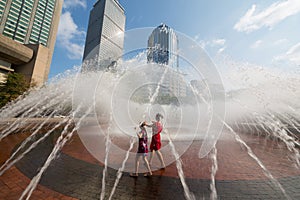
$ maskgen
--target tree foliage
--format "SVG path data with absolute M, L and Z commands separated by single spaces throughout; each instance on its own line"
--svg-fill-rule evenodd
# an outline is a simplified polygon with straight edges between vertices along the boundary
M 0 108 L 4 106 L 9 102 L 13 101 L 29 89 L 30 85 L 26 80 L 24 76 L 24 75 L 16 73 L 9 73 L 7 77 L 7 79 L 6 83 L 1 84 L 0 87 Z

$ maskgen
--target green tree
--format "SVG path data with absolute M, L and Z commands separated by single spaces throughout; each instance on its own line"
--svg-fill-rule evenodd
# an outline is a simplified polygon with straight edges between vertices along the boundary
M 4 106 L 9 102 L 13 101 L 29 89 L 30 85 L 26 80 L 24 76 L 24 75 L 16 73 L 9 73 L 7 77 L 7 79 L 6 83 L 0 85 L 0 108 Z

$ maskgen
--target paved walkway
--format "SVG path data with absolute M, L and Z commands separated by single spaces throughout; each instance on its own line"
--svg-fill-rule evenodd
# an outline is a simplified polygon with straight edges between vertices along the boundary
M 82 145 L 78 136 L 75 136 L 71 142 L 65 147 L 60 155 L 51 165 L 42 178 L 38 187 L 33 194 L 32 199 L 99 199 L 100 197 L 103 165 L 93 158 L 85 149 Z M 285 199 L 287 198 L 264 174 L 261 169 L 247 154 L 245 150 L 238 144 L 233 139 L 230 135 L 224 134 L 217 144 L 218 154 L 218 165 L 219 169 L 216 176 L 216 187 L 218 195 L 218 199 Z M 184 191 L 180 180 L 178 177 L 175 162 L 163 171 L 155 171 L 151 178 L 146 178 L 141 175 L 137 178 L 132 178 L 126 173 L 124 173 L 112 199 L 184 199 Z M 295 168 L 288 157 L 289 153 L 285 150 L 283 146 L 274 141 L 267 141 L 261 138 L 254 136 L 248 136 L 244 135 L 243 138 L 279 182 L 285 190 L 287 195 L 292 199 L 300 199 L 300 170 Z M 0 177 L 0 199 L 18 199 L 23 190 L 42 165 L 53 147 L 54 138 L 50 137 L 42 144 L 37 147 L 19 162 L 10 170 Z M 201 142 L 196 140 L 181 158 L 186 179 L 187 186 L 197 199 L 209 199 L 211 194 L 210 185 L 210 175 L 211 161 L 207 158 L 199 159 L 197 155 Z M 0 162 L 2 163 L 26 134 L 20 138 L 15 135 L 10 136 L 0 144 Z M 108 199 L 116 177 L 116 170 L 109 168 L 106 182 L 105 199 Z
M 25 189 L 30 182 L 30 179 L 24 174 L 19 171 L 16 166 L 13 166 L 0 177 L 0 200 L 15 200 L 19 199 Z M 0 166 L 6 161 L 13 150 L 16 146 L 29 135 L 25 133 L 11 135 L 0 142 Z M 44 199 L 53 200 L 70 200 L 77 199 L 60 193 L 50 189 L 40 184 L 39 184 L 37 188 L 33 192 L 31 199 L 38 200 Z

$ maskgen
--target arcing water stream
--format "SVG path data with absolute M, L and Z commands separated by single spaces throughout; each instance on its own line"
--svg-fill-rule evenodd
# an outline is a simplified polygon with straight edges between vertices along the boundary
M 129 154 L 131 150 L 133 147 L 135 140 L 133 139 L 131 139 L 130 144 L 130 146 L 122 163 L 122 167 L 120 168 L 119 169 L 117 173 L 117 176 L 113 187 L 110 194 L 109 199 L 110 200 L 113 196 L 115 192 L 116 188 L 119 183 L 121 177 L 125 168 L 125 165 L 129 157 Z
M 216 147 L 214 147 L 211 152 L 210 157 L 212 161 L 211 179 L 210 190 L 211 188 L 211 194 L 210 199 L 212 200 L 216 200 L 217 198 L 216 181 L 215 179 L 218 168 L 217 157 L 217 151 Z
M 241 134 L 254 134 L 260 137 L 276 138 L 284 147 L 288 151 L 293 163 L 299 168 L 300 103 L 296 100 L 299 99 L 300 75 L 288 73 L 281 75 L 260 69 L 256 70 L 252 68 L 240 70 L 241 65 L 226 74 L 234 83 L 239 83 L 239 89 L 229 89 L 225 92 L 223 86 L 214 81 L 218 73 L 209 67 L 215 67 L 202 51 L 189 48 L 193 43 L 181 38 L 187 44 L 182 50 L 181 70 L 162 65 L 146 62 L 146 53 L 141 53 L 138 57 L 120 62 L 115 70 L 97 71 L 75 74 L 69 74 L 48 84 L 44 87 L 33 91 L 0 110 L 0 142 L 14 134 L 19 134 L 23 131 L 32 132 L 0 167 L 0 177 L 55 131 L 60 133 L 51 152 L 46 161 L 21 195 L 20 199 L 29 199 L 41 178 L 51 163 L 74 134 L 78 134 L 83 144 L 90 154 L 104 164 L 100 193 L 100 200 L 106 198 L 108 169 L 113 168 L 118 172 L 108 199 L 112 198 L 124 172 L 133 172 L 133 167 L 127 163 L 134 160 L 136 152 L 130 152 L 133 148 L 135 135 L 133 129 L 141 120 L 151 120 L 158 111 L 164 115 L 165 145 L 161 150 L 167 166 L 175 163 L 185 199 L 198 199 L 186 178 L 184 168 L 184 163 L 181 158 L 195 140 L 203 140 L 198 156 L 193 159 L 202 159 L 209 154 L 212 163 L 210 175 L 210 199 L 217 199 L 219 194 L 218 189 L 218 160 L 221 154 L 217 150 L 218 139 L 224 128 L 230 132 L 235 141 L 245 149 L 246 155 L 253 159 L 267 177 L 286 198 L 290 198 L 288 192 L 246 142 L 242 139 Z M 124 135 L 130 138 L 130 145 L 128 149 L 122 149 L 112 142 L 111 138 L 121 139 Z M 262 77 L 259 83 L 253 83 L 258 75 Z M 119 158 L 118 162 L 113 162 L 108 158 Z M 34 137 L 42 132 L 43 136 L 38 139 Z M 224 100 L 225 93 L 227 97 L 226 106 Z M 127 144 L 129 141 L 121 141 Z M 226 108 L 226 119 L 224 115 Z M 154 165 L 153 170 L 157 170 Z

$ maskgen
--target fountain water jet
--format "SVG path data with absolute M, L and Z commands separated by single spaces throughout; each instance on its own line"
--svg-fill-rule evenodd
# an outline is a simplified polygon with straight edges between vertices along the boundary
M 267 86 L 261 89 L 254 88 L 250 85 L 237 92 L 231 94 L 232 100 L 237 99 L 241 102 L 240 106 L 234 105 L 228 108 L 228 119 L 223 120 L 223 115 L 215 111 L 222 110 L 215 102 L 220 100 L 213 90 L 212 83 L 204 80 L 204 88 L 193 86 L 199 90 L 197 94 L 192 88 L 192 99 L 197 103 L 191 102 L 186 103 L 183 98 L 177 97 L 180 104 L 174 105 L 157 103 L 156 100 L 162 89 L 166 89 L 166 80 L 160 76 L 175 73 L 173 68 L 164 73 L 167 68 L 160 69 L 156 66 L 146 63 L 145 59 L 140 58 L 145 55 L 140 54 L 137 60 L 142 60 L 142 64 L 137 61 L 131 62 L 123 61 L 121 65 L 123 72 L 94 72 L 78 75 L 77 80 L 74 76 L 66 78 L 63 84 L 54 84 L 29 94 L 15 103 L 15 107 L 8 107 L 0 110 L 1 119 L 15 117 L 14 114 L 23 117 L 4 125 L 5 136 L 1 135 L 1 139 L 6 139 L 10 133 L 14 133 L 28 125 L 22 123 L 31 121 L 26 117 L 35 117 L 40 114 L 46 119 L 30 124 L 30 128 L 35 132 L 52 120 L 47 118 L 59 114 L 68 103 L 73 99 L 73 113 L 68 114 L 68 118 L 55 122 L 55 127 L 67 123 L 66 128 L 70 129 L 72 118 L 77 122 L 77 129 L 68 130 L 61 135 L 61 142 L 57 142 L 53 150 L 54 151 L 70 139 L 69 131 L 73 134 L 77 131 L 83 144 L 92 155 L 104 164 L 103 177 L 108 176 L 110 168 L 118 170 L 114 185 L 109 198 L 113 197 L 117 186 L 125 176 L 121 177 L 124 172 L 132 170 L 131 166 L 125 163 L 136 155 L 127 149 L 117 149 L 111 138 L 126 135 L 134 138 L 132 128 L 139 121 L 146 118 L 144 113 L 160 109 L 166 113 L 166 121 L 165 125 L 167 132 L 166 148 L 162 149 L 168 159 L 168 165 L 174 163 L 170 168 L 176 167 L 179 179 L 178 184 L 183 186 L 183 192 L 186 198 L 198 197 L 199 193 L 190 186 L 189 173 L 180 168 L 185 163 L 181 157 L 194 140 L 203 140 L 199 153 L 201 159 L 209 153 L 212 162 L 211 173 L 207 172 L 210 176 L 211 198 L 215 199 L 217 194 L 216 187 L 218 174 L 222 161 L 222 150 L 218 148 L 218 161 L 216 153 L 216 146 L 221 127 L 214 124 L 220 124 L 235 131 L 235 141 L 246 149 L 248 154 L 259 166 L 265 174 L 282 193 L 283 187 L 277 184 L 281 179 L 276 180 L 272 170 L 268 171 L 265 164 L 260 159 L 258 155 L 254 155 L 246 141 L 242 141 L 238 134 L 243 133 L 256 134 L 263 138 L 266 134 L 269 138 L 281 137 L 285 140 L 288 153 L 296 155 L 298 151 L 296 147 L 299 143 L 296 137 L 299 132 L 299 106 L 298 102 L 290 100 L 288 94 L 295 99 L 299 98 L 298 92 L 294 90 L 298 84 L 295 82 L 278 98 L 264 98 L 267 94 L 252 90 L 268 90 Z M 148 102 L 138 102 L 131 98 L 138 87 L 145 87 L 150 88 L 150 97 Z M 194 70 L 187 67 L 186 75 L 181 83 L 191 89 L 190 74 L 196 74 L 199 82 L 206 77 L 206 73 L 201 74 L 201 69 Z M 57 156 L 53 156 L 42 168 L 43 172 L 33 179 L 23 198 L 30 196 L 37 183 L 47 167 Z M 210 66 L 205 59 L 199 59 L 199 51 L 184 53 L 183 57 L 190 55 L 195 56 L 191 60 L 192 65 L 199 66 L 203 65 Z M 125 154 L 119 157 L 117 164 L 111 163 L 109 159 L 114 156 L 116 152 Z M 102 186 L 103 198 L 108 185 L 109 179 L 104 179 Z M 6 166 L 18 162 L 12 157 L 7 160 Z M 50 130 L 46 130 L 43 138 L 50 134 L 56 128 L 50 126 Z M 156 74 L 140 75 L 140 72 L 147 72 L 152 69 Z M 95 129 L 96 126 L 101 128 L 96 130 L 97 134 L 90 133 L 88 128 Z M 100 147 L 90 150 L 89 144 L 95 144 Z M 83 139 L 84 135 L 91 137 L 90 141 Z M 222 199 L 222 187 L 217 193 Z M 98 82 L 99 77 L 104 78 L 97 88 Z M 76 110 L 82 101 L 82 109 Z M 131 95 L 127 96 L 122 94 L 128 91 Z M 153 89 L 149 85 L 160 86 Z M 94 91 L 94 98 L 89 94 Z M 269 92 L 271 97 L 276 93 Z M 92 112 L 89 105 L 93 105 Z M 32 145 L 28 150 L 36 147 Z M 185 142 L 189 145 L 180 145 Z M 232 104 L 230 97 L 228 103 Z M 215 78 L 215 72 L 211 77 Z M 290 194 L 289 189 L 285 192 Z M 278 109 L 274 105 L 278 104 Z M 97 187 L 97 191 L 102 189 Z M 296 160 L 292 161 L 297 164 Z
M 48 157 L 46 161 L 40 170 L 33 178 L 30 182 L 30 183 L 27 187 L 22 194 L 22 195 L 20 198 L 20 200 L 26 197 L 26 200 L 28 200 L 32 194 L 33 191 L 37 186 L 41 178 L 41 177 L 46 170 L 54 159 L 56 158 L 60 150 L 72 137 L 75 131 L 79 128 L 81 123 L 90 112 L 91 112 L 92 108 L 91 106 L 86 112 L 78 121 L 78 122 L 74 128 L 68 133 L 68 127 L 66 126 L 58 139 L 57 138 L 56 144 Z
M 211 181 L 210 185 L 211 193 L 210 199 L 212 200 L 216 200 L 217 198 L 216 182 L 215 177 L 218 169 L 217 154 L 217 149 L 214 145 L 214 147 L 211 152 L 210 154 L 210 158 L 212 162 L 211 177 Z
M 285 189 L 282 186 L 273 176 L 267 169 L 263 164 L 253 152 L 251 149 L 240 137 L 224 120 L 223 122 L 224 124 L 234 136 L 235 140 L 246 148 L 248 155 L 257 162 L 257 163 L 261 168 L 266 176 L 270 179 L 273 184 L 279 188 L 287 199 L 291 199 L 286 193 Z
M 25 140 L 15 152 L 11 155 L 9 159 L 7 159 L 5 163 L 0 167 L 0 176 L 17 162 L 20 160 L 28 153 L 39 144 L 44 140 L 55 130 L 63 124 L 67 122 L 68 122 L 66 126 L 67 127 L 68 127 L 71 125 L 72 121 L 73 120 L 65 118 L 62 122 L 59 123 L 50 130 L 45 133 L 44 136 L 39 139 L 29 146 L 26 150 L 27 151 L 22 152 L 18 157 L 14 159 L 14 158 L 17 154 L 19 152 L 25 147 L 27 143 L 31 141 L 32 139 L 38 132 L 43 125 L 43 123 L 41 124 L 40 125 L 36 131 L 34 132 L 28 137 Z
M 295 138 L 296 138 L 294 133 L 290 132 L 287 126 L 288 125 L 283 124 L 282 120 L 278 117 L 268 111 L 267 112 L 266 114 L 259 114 L 259 113 L 255 111 L 251 111 L 251 109 L 247 107 L 247 105 L 242 104 L 239 100 L 233 99 L 234 101 L 239 103 L 242 107 L 252 112 L 253 117 L 254 116 L 253 120 L 257 118 L 257 123 L 263 128 L 264 132 L 271 136 L 275 137 L 282 141 L 290 152 L 293 153 L 293 159 L 296 163 L 297 168 L 299 168 L 300 166 L 300 160 L 299 162 L 300 156 L 299 151 L 296 147 L 297 144 L 299 147 L 299 142 L 297 142 Z M 285 117 L 288 123 L 289 122 L 288 124 L 291 124 L 289 119 Z M 278 113 L 277 112 L 277 116 L 283 116 L 282 114 Z M 249 125 L 250 124 L 246 122 L 251 129 L 251 127 L 254 127 Z M 260 132 L 257 128 L 255 132 Z M 289 131 L 290 135 L 287 135 Z M 256 120 L 255 123 L 256 125 Z
M 211 192 L 210 197 L 211 200 L 216 200 L 217 198 L 217 193 L 215 181 L 215 177 L 218 169 L 217 154 L 216 142 L 214 145 L 210 153 L 210 158 L 212 162 L 211 173 L 211 179 L 210 188 Z M 198 96 L 199 96 L 201 100 L 205 103 L 208 109 L 207 112 L 208 116 L 214 115 L 213 114 L 211 105 L 196 88 L 191 87 L 193 92 Z M 212 117 L 210 117 L 210 119 L 208 123 L 208 128 L 209 128 L 212 122 Z M 200 148 L 198 157 L 200 158 L 202 157 L 202 153 Z
M 111 200 L 111 199 L 115 192 L 115 190 L 119 183 L 121 176 L 122 178 L 123 170 L 125 169 L 125 165 L 129 157 L 129 154 L 131 150 L 132 149 L 135 142 L 136 141 L 132 138 L 130 141 L 130 145 L 129 149 L 128 149 L 125 157 L 122 163 L 122 167 L 120 168 L 119 169 L 117 173 L 117 177 L 116 179 L 113 187 L 109 197 L 109 200 Z
M 152 105 L 156 99 L 159 93 L 160 88 L 164 81 L 166 73 L 168 72 L 168 67 L 166 66 L 164 66 L 165 68 L 163 73 L 155 89 L 155 91 L 152 96 L 148 96 L 150 97 L 149 102 L 149 104 L 146 109 L 144 115 L 143 113 L 143 117 L 144 121 L 146 117 L 146 116 L 147 111 L 149 115 L 150 114 L 149 109 L 151 105 L 152 107 Z
M 176 167 L 178 171 L 178 175 L 179 177 L 184 190 L 184 195 L 186 199 L 190 200 L 194 200 L 195 198 L 194 194 L 192 193 L 186 183 L 184 173 L 182 167 L 182 162 L 179 155 L 176 150 L 174 145 L 167 130 L 165 130 L 165 132 L 167 136 L 172 152 L 175 157 Z
M 108 165 L 109 149 L 110 151 L 111 141 L 110 137 L 109 133 L 110 135 L 110 131 L 111 127 L 110 129 L 111 123 L 107 129 L 107 133 L 105 137 L 105 153 L 104 168 L 102 174 L 103 172 L 102 183 L 102 187 L 100 197 L 101 200 L 103 200 L 105 196 L 105 179 Z M 113 115 L 110 115 L 110 122 L 112 121 L 112 117 L 111 116 Z

